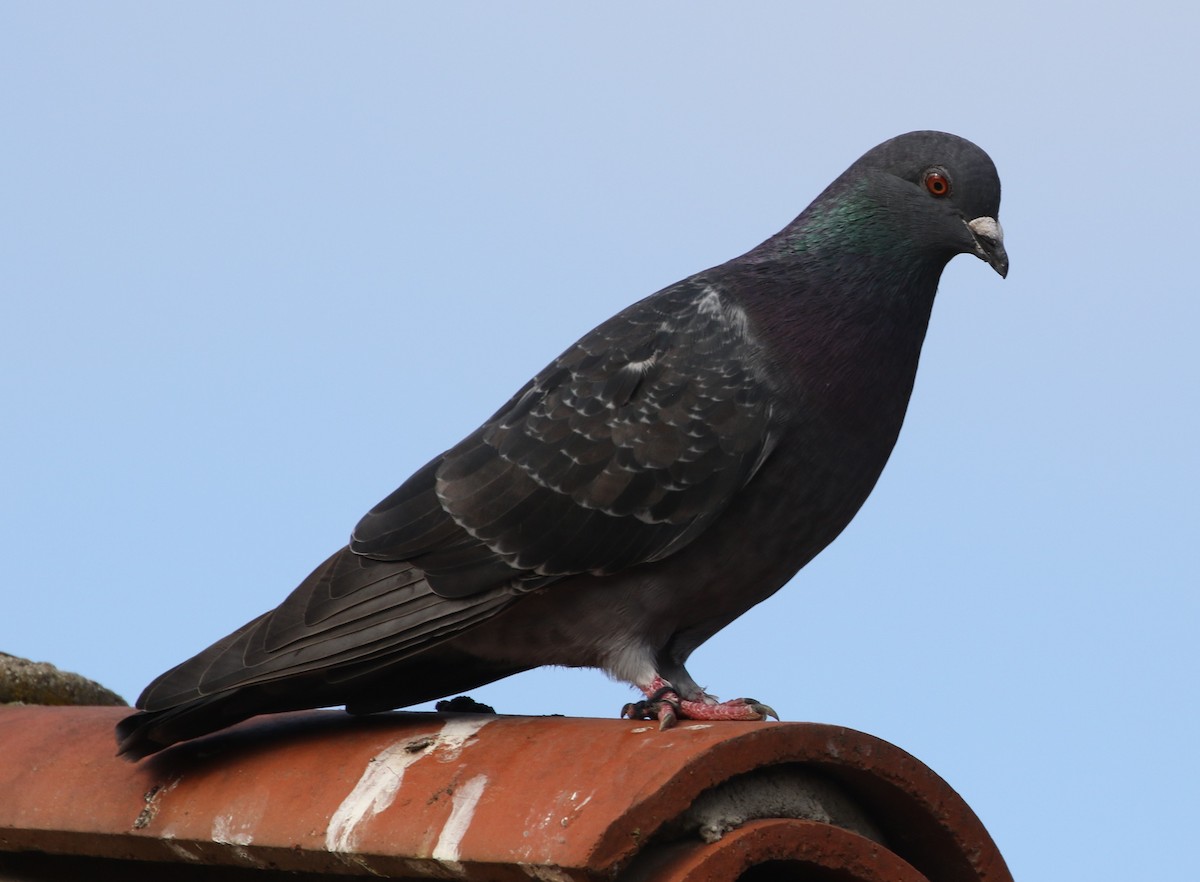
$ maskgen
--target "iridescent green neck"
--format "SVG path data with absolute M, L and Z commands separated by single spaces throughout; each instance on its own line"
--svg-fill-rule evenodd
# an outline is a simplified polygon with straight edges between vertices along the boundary
M 889 212 L 875 197 L 876 189 L 869 186 L 869 179 L 861 178 L 839 192 L 832 192 L 817 200 L 785 233 L 786 250 L 799 254 L 814 255 L 833 250 L 841 257 L 848 255 L 894 258 L 896 254 L 910 251 L 911 241 L 902 223 L 897 223 L 893 212 Z

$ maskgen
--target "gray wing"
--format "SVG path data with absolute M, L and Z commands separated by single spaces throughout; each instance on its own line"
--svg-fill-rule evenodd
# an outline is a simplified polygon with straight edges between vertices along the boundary
M 584 337 L 539 374 L 478 430 L 424 467 L 360 521 L 349 544 L 320 566 L 280 605 L 157 679 L 140 697 L 139 706 L 152 712 L 248 686 L 294 681 L 326 703 L 341 703 L 350 681 L 420 653 L 468 629 L 512 603 L 520 590 L 548 584 L 576 572 L 607 573 L 665 557 L 697 537 L 753 475 L 775 444 L 770 398 L 751 365 L 753 350 L 738 310 L 728 307 L 714 290 L 686 281 L 634 305 Z M 392 681 L 392 707 L 419 701 L 417 686 Z
M 240 688 L 294 679 L 305 684 L 299 707 L 344 703 L 350 699 L 340 692 L 323 697 L 320 690 L 409 657 L 493 615 L 513 600 L 512 596 L 498 592 L 463 600 L 447 599 L 434 594 L 418 568 L 405 562 L 378 562 L 359 557 L 343 547 L 313 571 L 284 602 L 153 681 L 138 699 L 137 707 L 154 712 Z M 421 687 L 399 682 L 394 684 L 396 699 L 390 706 L 402 706 L 425 698 L 408 698 L 404 690 Z
M 356 553 L 378 560 L 410 560 L 422 569 L 436 593 L 445 597 L 466 597 L 504 584 L 534 587 L 577 572 L 603 574 L 666 557 L 692 540 L 721 513 L 769 455 L 776 437 L 769 391 L 754 365 L 755 348 L 741 311 L 700 280 L 688 280 L 636 304 L 590 332 L 547 367 L 483 425 L 372 510 L 356 527 L 350 546 Z

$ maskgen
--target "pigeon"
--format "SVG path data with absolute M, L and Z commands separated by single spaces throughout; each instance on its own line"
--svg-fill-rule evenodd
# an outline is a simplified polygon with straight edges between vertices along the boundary
M 425 465 L 360 520 L 346 545 L 317 567 L 282 603 L 154 680 L 116 730 L 120 754 L 134 760 L 260 714 L 336 705 L 355 715 L 391 710 L 458 693 L 543 665 L 598 668 L 640 690 L 645 699 L 625 705 L 621 715 L 671 725 L 678 720 L 763 720 L 776 713 L 755 699 L 719 700 L 700 687 L 684 666 L 693 651 L 726 625 L 777 591 L 844 530 L 876 484 L 901 430 L 941 273 L 956 254 L 975 254 L 1005 278 L 1009 266 L 998 216 L 1001 187 L 994 163 L 982 149 L 955 134 L 919 130 L 883 142 L 858 159 L 785 228 L 741 256 L 675 283 L 631 305 L 573 343 L 467 437 Z

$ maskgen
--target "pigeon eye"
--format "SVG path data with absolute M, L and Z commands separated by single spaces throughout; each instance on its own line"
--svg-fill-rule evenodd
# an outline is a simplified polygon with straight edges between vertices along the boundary
M 934 197 L 944 197 L 949 195 L 951 188 L 949 179 L 945 174 L 939 171 L 930 171 L 925 174 L 924 183 L 926 188 Z

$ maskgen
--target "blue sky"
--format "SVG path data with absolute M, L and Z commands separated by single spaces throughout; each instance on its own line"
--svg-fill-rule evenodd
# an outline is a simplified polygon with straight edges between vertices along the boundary
M 132 699 L 153 676 L 272 606 L 345 538 L 358 517 L 431 456 L 460 438 L 577 336 L 638 297 L 745 250 L 785 224 L 866 148 L 903 131 L 938 127 L 973 139 L 993 156 L 1005 184 L 1002 217 L 1013 268 L 1005 282 L 975 259 L 957 258 L 944 277 L 904 434 L 875 493 L 846 533 L 783 590 L 701 647 L 689 668 L 713 693 L 757 695 L 790 719 L 846 724 L 890 740 L 930 764 L 971 802 L 1020 879 L 1186 879 L 1197 771 L 1197 326 L 1197 12 L 1150 3 L 1102 14 L 1086 4 L 886 4 L 608 5 L 590 11 L 567 4 L 5 4 L 0 9 L 0 464 L 0 550 L 6 567 L 0 649 L 85 673 Z M 612 716 L 632 692 L 595 672 L 539 671 L 473 693 L 505 712 Z

